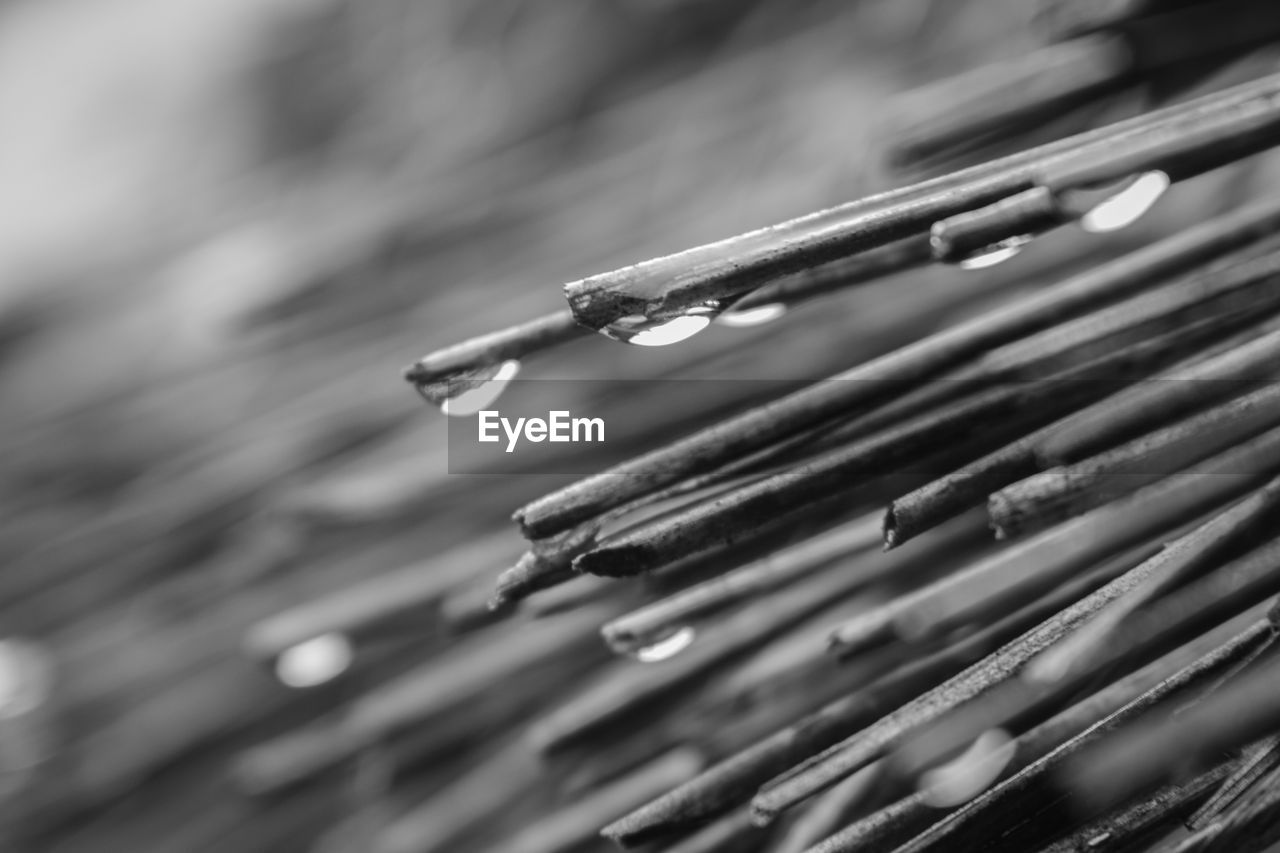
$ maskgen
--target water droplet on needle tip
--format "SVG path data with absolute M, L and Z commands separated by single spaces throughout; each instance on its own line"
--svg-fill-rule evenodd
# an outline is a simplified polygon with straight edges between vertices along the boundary
M 983 248 L 960 260 L 956 264 L 960 269 L 969 270 L 977 270 L 991 267 L 1004 262 L 1018 255 L 1031 240 L 1030 236 L 1025 236 L 1012 237 Z
M 301 688 L 317 686 L 332 680 L 348 669 L 354 658 L 354 649 L 348 637 L 338 633 L 326 633 L 300 643 L 284 651 L 276 661 L 275 669 L 278 679 L 287 686 Z
M 649 325 L 639 323 L 634 329 L 616 323 L 602 331 L 609 337 L 635 346 L 658 347 L 674 344 L 689 338 L 706 328 L 712 322 L 712 318 L 705 316 L 686 315 L 663 322 Z
M 691 626 L 684 626 L 663 638 L 649 645 L 637 649 L 634 653 L 634 657 L 641 662 L 650 663 L 663 661 L 673 657 L 690 646 L 695 638 L 696 632 Z
M 785 315 L 787 308 L 783 303 L 770 303 L 752 308 L 740 310 L 730 310 L 721 315 L 717 320 L 722 325 L 741 328 L 767 324 Z
M 496 367 L 493 376 L 472 387 L 467 388 L 443 401 L 440 406 L 442 412 L 448 416 L 461 417 L 472 415 L 490 406 L 495 402 L 512 379 L 518 375 L 521 365 L 518 360 L 506 360 Z
M 722 309 L 717 302 L 713 301 L 689 309 L 683 314 L 663 319 L 637 314 L 621 316 L 598 331 L 602 334 L 615 340 L 637 346 L 658 347 L 679 343 L 693 336 L 709 326 Z

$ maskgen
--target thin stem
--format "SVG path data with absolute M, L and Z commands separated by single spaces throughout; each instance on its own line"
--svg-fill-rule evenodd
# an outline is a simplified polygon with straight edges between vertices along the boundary
M 1274 374 L 1275 359 L 1280 352 L 1280 328 L 1260 335 L 1250 342 L 1181 369 L 1168 370 L 1151 382 L 1135 387 L 1113 401 L 1083 410 L 1050 430 L 1038 444 L 1035 453 L 1045 466 L 1069 463 L 1086 457 L 1148 427 L 1231 394 L 1247 393 L 1253 384 L 1269 381 Z
M 517 561 L 515 565 L 503 571 L 498 578 L 488 604 L 491 610 L 504 611 L 536 591 L 548 589 L 573 579 L 578 575 L 570 566 L 573 559 L 594 544 L 598 531 L 595 525 L 583 525 L 535 542 Z
M 925 265 L 933 261 L 928 240 L 918 236 L 903 239 L 875 249 L 799 271 L 753 290 L 732 304 L 732 310 L 743 311 L 774 304 L 792 306 L 835 290 L 864 283 Z
M 1177 784 L 1168 785 L 1132 803 L 1126 805 L 1090 823 L 1058 841 L 1044 848 L 1040 853 L 1075 853 L 1092 848 L 1106 847 L 1121 849 L 1142 843 L 1150 843 L 1159 837 L 1157 833 L 1172 828 L 1228 775 L 1233 765 L 1228 760 Z
M 1007 240 L 1026 241 L 1035 236 L 1067 223 L 1073 218 L 1048 187 L 1038 186 L 983 207 L 954 215 L 934 223 L 930 232 L 930 244 L 935 258 L 942 262 L 959 263 Z
M 1280 736 L 1273 735 L 1254 744 L 1248 748 L 1229 777 L 1224 780 L 1222 784 L 1187 821 L 1188 828 L 1200 829 L 1217 822 L 1224 816 L 1232 812 L 1241 799 L 1266 776 L 1272 773 L 1280 763 Z
M 649 644 L 694 619 L 744 599 L 797 581 L 836 560 L 873 548 L 879 541 L 879 520 L 877 514 L 859 518 L 712 579 L 650 604 L 607 623 L 601 630 L 606 642 L 616 651 L 631 651 Z M 870 573 L 863 582 L 868 582 L 879 576 L 885 567 L 862 561 Z
M 1183 580 L 1222 560 L 1231 550 L 1235 550 L 1271 520 L 1280 501 L 1280 483 L 1274 480 L 1255 493 L 1212 517 L 1189 532 L 1168 544 L 1152 561 L 1157 568 L 1146 580 L 1104 608 L 1074 634 L 1053 648 L 1032 664 L 1032 671 L 1043 674 L 1042 678 L 1055 679 L 1070 671 L 1092 666 L 1092 662 L 1104 657 L 1126 619 Z
M 991 495 L 988 506 L 992 527 L 1002 539 L 1036 531 L 1105 504 L 1155 480 L 1171 474 L 1280 423 L 1280 386 L 1270 385 L 1072 465 L 1056 467 L 1013 484 Z
M 972 369 L 990 375 L 1038 376 L 1064 362 L 1122 346 L 1153 336 L 1189 327 L 1215 316 L 1225 322 L 1255 321 L 1275 311 L 1278 303 L 1269 282 L 1280 270 L 1280 257 L 1271 246 L 1249 246 L 1209 267 L 1178 277 L 1170 282 L 992 350 L 979 358 Z M 1259 250 L 1268 252 L 1261 257 L 1255 257 Z
M 1280 771 L 1274 770 L 1257 782 L 1257 794 L 1215 822 L 1201 828 L 1171 849 L 1167 853 L 1208 853 L 1215 850 L 1264 850 L 1280 839 L 1280 826 L 1275 817 L 1280 804 Z
M 1083 150 L 1078 154 L 1045 164 L 1036 171 L 1034 182 L 1058 194 L 1101 185 L 1151 171 L 1163 171 L 1174 182 L 1188 179 L 1272 147 L 1280 141 L 1280 105 L 1270 96 L 1236 105 L 1234 109 L 1209 116 L 1192 126 L 1172 127 L 1118 142 L 1103 154 Z
M 469 339 L 453 346 L 430 353 L 405 369 L 404 378 L 413 385 L 422 386 L 447 380 L 457 375 L 513 359 L 520 359 L 542 350 L 550 348 L 589 334 L 590 330 L 577 325 L 571 311 L 561 310 L 542 317 L 495 332 Z
M 874 764 L 847 779 L 824 794 L 806 811 L 796 817 L 776 846 L 774 853 L 806 853 L 837 829 L 848 821 L 853 813 L 864 810 L 870 805 L 878 801 L 883 802 L 885 797 L 894 788 L 883 784 L 879 766 Z

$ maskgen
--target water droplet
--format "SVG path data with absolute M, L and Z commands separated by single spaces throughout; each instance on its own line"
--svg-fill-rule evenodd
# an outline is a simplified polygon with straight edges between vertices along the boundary
M 448 416 L 461 417 L 472 415 L 490 406 L 496 401 L 510 381 L 518 375 L 522 364 L 517 360 L 507 360 L 496 366 L 490 371 L 492 375 L 487 377 L 482 374 L 463 380 L 450 380 L 458 386 L 458 392 L 447 398 L 440 404 L 441 411 Z
M 650 663 L 663 661 L 673 657 L 690 646 L 695 638 L 697 632 L 690 626 L 685 626 L 649 645 L 637 649 L 634 653 L 634 657 L 641 662 Z
M 688 339 L 709 326 L 721 309 L 715 302 L 690 309 L 686 314 L 665 319 L 653 319 L 639 314 L 623 316 L 601 329 L 601 333 L 613 339 L 636 346 L 657 347 L 670 345 Z
M 1165 172 L 1157 170 L 1144 173 L 1092 208 L 1081 219 L 1081 227 L 1089 233 L 1104 233 L 1124 228 L 1141 218 L 1161 197 L 1169 188 L 1171 181 Z
M 723 325 L 733 327 L 749 327 L 766 324 L 783 316 L 787 310 L 786 306 L 781 303 L 770 303 L 756 307 L 738 310 L 729 310 L 718 317 L 717 321 Z
M 1019 254 L 1022 250 L 1033 238 L 1029 235 L 1021 235 L 1008 238 L 987 246 L 960 260 L 956 264 L 959 268 L 967 270 L 977 270 L 993 266 L 1006 261 Z
M 1075 663 L 1073 656 L 1069 651 L 1064 653 L 1060 648 L 1069 648 L 1069 646 L 1051 648 L 1034 659 L 1022 670 L 1021 679 L 1030 684 L 1040 685 L 1056 683 L 1064 677 L 1072 668 Z
M 347 636 L 337 633 L 326 633 L 300 643 L 288 649 L 278 657 L 275 667 L 276 674 L 280 681 L 290 687 L 302 688 L 316 686 L 334 679 L 349 668 L 354 658 L 354 649 Z
M 997 781 L 1014 755 L 1016 745 L 1012 737 L 1002 729 L 991 729 L 980 735 L 966 751 L 950 762 L 921 774 L 918 786 L 926 803 L 936 808 L 951 808 L 967 802 L 980 794 Z

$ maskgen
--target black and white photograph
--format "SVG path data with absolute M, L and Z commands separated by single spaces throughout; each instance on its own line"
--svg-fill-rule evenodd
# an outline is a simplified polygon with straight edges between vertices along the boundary
M 0 0 L 0 853 L 1280 853 L 1280 3 L 1275 0 Z

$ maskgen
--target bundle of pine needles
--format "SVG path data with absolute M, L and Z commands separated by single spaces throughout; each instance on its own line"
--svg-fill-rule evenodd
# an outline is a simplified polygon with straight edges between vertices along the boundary
M 1271 597 L 1280 592 L 1280 542 L 1274 536 L 1280 480 L 1280 408 L 1274 382 L 1280 350 L 1280 206 L 1269 200 L 1228 211 L 1113 259 L 1052 281 L 790 394 L 731 416 L 533 500 L 514 512 L 530 550 L 500 577 L 489 608 L 499 615 L 545 589 L 564 595 L 518 633 L 526 643 L 504 663 L 546 658 L 542 635 L 590 612 L 610 646 L 639 660 L 608 666 L 530 722 L 524 734 L 454 789 L 500 809 L 518 755 L 593 767 L 595 788 L 513 835 L 504 849 L 561 850 L 594 822 L 624 847 L 660 841 L 674 850 L 1258 850 L 1280 839 L 1280 821 L 1267 807 L 1280 792 L 1275 736 L 1280 730 Z M 808 299 L 936 261 L 982 271 L 1069 226 L 1094 234 L 1128 227 L 1175 186 L 1280 144 L 1280 76 L 1262 76 L 1124 119 L 846 205 L 565 285 L 568 309 L 425 356 L 405 376 L 450 415 L 479 387 L 495 394 L 530 357 L 593 332 L 643 347 L 678 344 L 714 323 L 768 323 Z M 1274 37 L 1273 12 L 1254 3 L 1050 7 L 1059 41 L 1008 66 L 981 70 L 915 96 L 933 109 L 897 137 L 901 159 L 956 152 L 956 141 L 1004 145 L 1048 112 L 1108 101 L 1119 87 L 1158 85 L 1171 66 L 1197 88 L 1242 47 Z M 632 608 L 633 591 L 588 582 L 594 577 L 648 579 L 646 600 Z M 459 805 L 445 795 L 409 820 L 423 831 Z M 973 536 L 988 524 L 1007 545 L 984 546 Z
M 1280 134 L 1280 86 L 1273 55 L 1280 17 L 1268 0 L 1041 1 L 1026 33 L 1015 2 L 742 3 L 737 0 L 477 5 L 412 3 L 376 43 L 391 71 L 357 50 L 378 22 L 341 3 L 319 52 L 286 57 L 272 114 L 324 129 L 297 169 L 358 158 L 362 168 L 283 200 L 254 197 L 253 214 L 214 240 L 172 237 L 180 261 L 137 287 L 68 305 L 34 299 L 0 316 L 9 457 L 0 679 L 0 763 L 7 814 L 0 839 L 17 850 L 314 851 L 660 851 L 1262 850 L 1280 840 L 1280 671 L 1276 657 L 1280 492 L 1280 206 L 1266 191 Z M 475 405 L 526 379 L 557 379 L 573 410 L 634 427 L 572 460 L 593 475 L 450 475 L 446 420 L 473 434 Z M 423 413 L 388 370 L 420 346 L 423 328 L 460 342 L 414 362 L 405 377 L 452 418 Z M 350 72 L 317 103 L 297 96 L 337 54 Z M 684 251 L 683 247 L 851 196 L 859 200 Z M 863 150 L 885 154 L 900 187 L 880 194 Z M 167 358 L 125 343 L 162 324 Z M 227 275 L 246 285 L 210 306 L 208 284 Z M 417 49 L 427 40 L 457 55 L 433 68 Z M 891 98 L 885 67 L 921 85 Z M 458 82 L 403 110 L 447 70 Z M 389 137 L 370 134 L 395 112 L 410 115 Z M 483 61 L 485 38 L 504 44 L 503 61 Z M 529 282 L 575 279 L 563 295 Z M 75 392 L 47 393 L 50 374 Z M 657 255 L 607 274 L 582 273 Z

